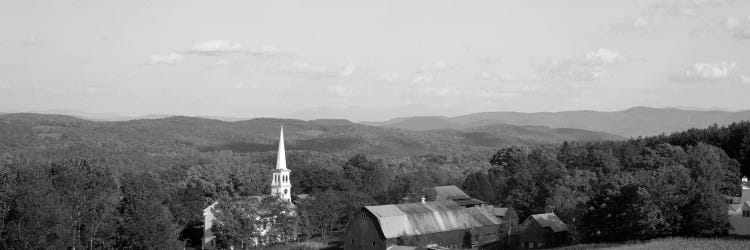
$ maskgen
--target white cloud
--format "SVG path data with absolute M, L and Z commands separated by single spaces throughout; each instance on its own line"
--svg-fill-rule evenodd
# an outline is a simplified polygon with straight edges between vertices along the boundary
M 741 76 L 741 83 L 746 85 L 750 85 L 750 76 L 743 76 L 745 75 Z
M 620 52 L 601 48 L 599 49 L 587 52 L 581 62 L 591 65 L 609 65 L 623 63 L 627 60 Z
M 275 70 L 272 71 L 276 73 L 298 75 L 311 78 L 337 78 L 350 77 L 356 72 L 357 66 L 353 63 L 348 63 L 340 67 L 330 67 L 322 65 L 313 64 L 303 61 L 291 61 L 275 66 Z
M 737 66 L 735 62 L 713 62 L 711 63 L 695 63 L 690 67 L 683 71 L 680 78 L 684 80 L 717 80 L 726 79 L 731 77 L 735 74 L 737 70 Z
M 732 29 L 739 28 L 741 25 L 741 21 L 736 18 L 731 16 L 729 17 L 728 17 L 725 23 L 725 27 L 728 29 Z
M 412 83 L 419 84 L 428 84 L 433 82 L 436 80 L 436 76 L 430 73 L 418 72 L 413 75 L 412 79 Z
M 155 54 L 150 56 L 149 64 L 155 65 L 160 64 L 164 64 L 173 65 L 178 63 L 182 61 L 183 57 L 182 55 L 178 53 L 172 52 L 173 53 L 163 54 Z
M 547 60 L 535 66 L 535 70 L 538 76 L 547 81 L 567 81 L 582 82 L 599 80 L 607 75 L 605 67 L 620 64 L 627 63 L 628 59 L 619 52 L 614 50 L 602 48 L 590 51 L 577 58 L 564 60 L 556 59 Z
M 745 27 L 741 29 L 738 29 L 734 32 L 733 37 L 739 39 L 750 39 L 750 25 L 747 26 L 749 27 Z
M 351 89 L 344 86 L 338 85 L 330 85 L 326 90 L 336 95 L 336 96 L 343 97 L 352 96 L 355 94 L 354 93 Z
M 232 41 L 226 40 L 211 40 L 213 41 L 208 41 L 196 44 L 190 50 L 191 52 L 200 53 L 210 54 L 214 53 L 235 52 L 242 51 L 243 47 L 240 43 Z
M 236 83 L 232 83 L 225 85 L 226 87 L 234 89 L 247 89 L 253 87 L 243 82 L 234 82 Z
M 275 56 L 285 54 L 282 50 L 272 45 L 263 45 L 263 46 L 247 48 L 239 42 L 227 40 L 210 40 L 212 41 L 207 41 L 196 44 L 191 48 L 187 50 L 188 53 L 212 56 L 228 55 L 249 56 Z
M 356 66 L 355 64 L 350 62 L 351 63 L 346 64 L 343 68 L 339 73 L 339 77 L 340 76 L 344 77 L 352 75 L 355 71 L 357 67 Z
M 632 21 L 632 27 L 635 28 L 641 28 L 645 27 L 649 25 L 649 21 L 646 17 L 642 16 L 639 16 L 633 20 Z
M 398 81 L 401 78 L 401 74 L 397 73 L 383 73 L 378 76 L 379 79 L 390 83 Z

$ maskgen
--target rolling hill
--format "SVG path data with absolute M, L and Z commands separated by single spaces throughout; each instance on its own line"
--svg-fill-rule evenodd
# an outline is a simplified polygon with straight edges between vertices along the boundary
M 557 143 L 564 141 L 586 141 L 619 140 L 624 138 L 610 134 L 574 129 L 555 129 L 537 126 L 490 125 L 466 129 L 447 129 L 420 131 L 363 125 L 344 120 L 312 120 L 308 121 L 289 119 L 259 118 L 242 121 L 230 122 L 204 118 L 177 116 L 157 119 L 146 119 L 115 122 L 93 121 L 62 115 L 20 114 L 0 115 L 0 149 L 13 150 L 28 148 L 43 148 L 47 150 L 66 150 L 72 145 L 84 145 L 98 150 L 131 151 L 162 154 L 193 150 L 205 152 L 227 150 L 238 152 L 262 152 L 275 150 L 280 124 L 284 124 L 287 147 L 291 150 L 308 150 L 326 153 L 362 153 L 374 155 L 390 156 L 438 153 L 458 153 L 470 151 L 489 151 L 507 145 L 533 145 Z
M 627 110 L 611 112 L 587 111 L 546 112 L 532 113 L 508 112 L 494 112 L 476 113 L 452 117 L 411 117 L 397 118 L 382 122 L 366 122 L 362 124 L 419 131 L 439 129 L 457 129 L 462 130 L 496 124 L 506 124 L 518 126 L 542 126 L 554 128 L 569 128 L 596 131 L 628 137 L 649 136 L 686 130 L 692 128 L 703 128 L 715 124 L 723 125 L 742 120 L 750 120 L 750 111 L 731 112 L 725 111 L 703 111 L 663 108 L 636 107 Z

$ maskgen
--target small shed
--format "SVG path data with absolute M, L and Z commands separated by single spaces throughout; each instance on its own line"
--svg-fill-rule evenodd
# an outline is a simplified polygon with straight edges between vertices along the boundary
M 559 245 L 567 242 L 568 232 L 568 226 L 564 223 L 553 213 L 545 213 L 541 214 L 535 214 L 528 217 L 524 222 L 519 225 L 520 236 L 522 244 L 526 248 L 535 248 L 539 247 Z
M 730 205 L 729 222 L 730 226 L 729 230 L 729 234 L 734 235 L 746 236 L 750 236 L 750 201 L 747 201 L 741 204 L 736 204 Z

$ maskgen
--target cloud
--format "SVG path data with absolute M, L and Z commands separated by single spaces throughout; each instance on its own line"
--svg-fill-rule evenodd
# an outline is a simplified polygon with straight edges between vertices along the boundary
M 726 18 L 725 25 L 724 25 L 727 30 L 732 33 L 732 37 L 738 39 L 750 39 L 750 15 L 747 19 L 743 20 L 731 16 Z
M 713 81 L 729 79 L 729 78 L 734 77 L 737 70 L 737 64 L 734 62 L 712 62 L 710 63 L 696 63 L 684 70 L 677 76 L 676 80 L 691 81 L 707 81 L 705 80 Z
M 593 51 L 586 52 L 582 60 L 583 63 L 591 65 L 609 65 L 618 64 L 626 62 L 626 58 L 619 52 L 611 50 L 601 48 Z
M 354 94 L 354 93 L 351 89 L 341 85 L 330 85 L 329 87 L 328 85 L 327 91 L 332 93 L 337 96 L 342 97 L 346 97 L 355 95 Z
M 149 60 L 149 64 L 156 65 L 164 64 L 168 65 L 172 65 L 177 64 L 181 61 L 182 61 L 183 57 L 182 55 L 178 53 L 172 52 L 173 53 L 163 54 L 157 54 L 151 55 Z
M 428 84 L 436 81 L 439 79 L 439 75 L 446 72 L 452 71 L 453 67 L 449 64 L 443 60 L 438 60 L 430 65 L 419 67 L 412 75 L 411 82 L 415 84 Z
M 237 89 L 244 89 L 253 88 L 256 86 L 251 86 L 243 82 L 237 82 L 233 83 L 231 83 L 224 85 L 228 88 Z
M 744 75 L 740 77 L 740 81 L 741 83 L 746 85 L 750 85 L 750 76 L 744 76 Z
M 196 53 L 208 54 L 221 53 L 233 52 L 237 52 L 242 51 L 243 47 L 240 43 L 232 41 L 226 40 L 211 40 L 213 41 L 208 41 L 196 44 L 189 51 Z
M 630 62 L 623 54 L 617 51 L 608 49 L 600 48 L 601 49 L 591 50 L 576 58 L 570 59 L 551 59 L 535 65 L 535 71 L 541 79 L 549 81 L 572 81 L 576 82 L 595 81 L 600 79 L 607 75 L 605 68 L 607 66 L 618 65 Z
M 437 78 L 434 74 L 430 73 L 420 72 L 418 72 L 413 75 L 411 82 L 417 84 L 428 84 L 434 82 Z
M 343 77 L 349 76 L 353 74 L 357 68 L 355 64 L 350 62 L 351 63 L 346 64 L 343 69 L 339 72 L 339 75 Z
M 313 64 L 303 61 L 290 61 L 292 62 L 287 62 L 274 66 L 272 71 L 273 73 L 297 75 L 312 78 L 337 78 L 350 77 L 355 73 L 357 68 L 356 64 L 350 62 L 340 67 L 330 67 L 322 65 Z
M 275 56 L 283 54 L 285 53 L 274 45 L 263 45 L 263 46 L 247 48 L 239 42 L 227 40 L 210 40 L 212 41 L 207 41 L 196 44 L 191 48 L 186 51 L 186 53 L 209 56 L 225 56 L 229 55 L 244 56 Z

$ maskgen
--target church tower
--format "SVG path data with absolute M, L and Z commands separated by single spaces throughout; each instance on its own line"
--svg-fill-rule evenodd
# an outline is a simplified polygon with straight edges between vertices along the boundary
M 286 166 L 285 153 L 283 133 L 283 126 L 282 124 L 279 140 L 279 145 L 277 161 L 276 167 L 273 171 L 273 178 L 271 184 L 272 195 L 278 195 L 283 201 L 291 202 L 291 193 L 290 170 Z

